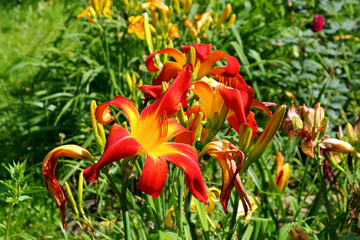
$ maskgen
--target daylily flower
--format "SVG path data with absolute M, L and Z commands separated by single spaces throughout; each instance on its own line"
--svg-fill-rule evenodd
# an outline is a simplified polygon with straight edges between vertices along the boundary
M 145 40 L 145 34 L 143 24 L 143 17 L 139 15 L 140 16 L 131 16 L 128 18 L 129 24 L 127 32 L 130 34 L 133 33 L 135 33 L 138 38 L 142 40 Z
M 205 81 L 201 80 L 194 83 L 193 87 L 191 89 L 200 99 L 205 112 L 205 115 L 207 119 L 209 129 L 214 131 L 215 133 L 220 130 L 226 118 L 229 109 L 226 105 L 220 93 L 220 89 L 221 87 L 219 83 L 214 81 L 212 84 L 215 85 L 214 89 Z M 211 79 L 206 79 L 209 81 Z
M 146 9 L 157 8 L 161 10 L 163 10 L 167 12 L 169 11 L 169 9 L 167 5 L 160 0 L 146 0 L 147 2 L 142 4 L 142 6 L 141 4 L 142 9 Z
M 196 198 L 205 203 L 207 200 L 206 192 L 197 157 L 197 153 L 196 149 L 186 144 L 167 142 L 174 137 L 186 130 L 173 118 L 167 119 L 180 109 L 180 98 L 189 88 L 192 75 L 192 65 L 186 65 L 174 81 L 162 96 L 152 104 L 148 106 L 139 114 L 135 104 L 125 97 L 118 96 L 109 102 L 104 103 L 98 106 L 96 110 L 96 118 L 99 123 L 105 125 L 111 122 L 113 118 L 109 111 L 109 105 L 116 106 L 123 110 L 129 122 L 131 133 L 129 131 L 117 124 L 112 125 L 105 147 L 103 155 L 98 162 L 94 165 L 85 169 L 84 174 L 85 179 L 90 182 L 95 181 L 99 176 L 101 169 L 113 162 L 128 157 L 138 155 L 145 155 L 145 162 L 141 176 L 136 188 L 156 198 L 160 195 L 164 186 L 168 171 L 167 160 L 185 170 L 185 181 L 190 191 Z
M 276 104 L 267 102 L 262 102 L 254 99 L 255 95 L 253 91 L 252 87 L 248 86 L 242 76 L 238 74 L 233 77 L 227 77 L 220 74 L 215 74 L 218 80 L 221 84 L 220 89 L 220 93 L 227 107 L 230 109 L 229 114 L 227 119 L 232 127 L 241 134 L 239 126 L 244 125 L 253 129 L 253 135 L 257 132 L 259 132 L 257 128 L 257 124 L 255 120 L 255 114 L 251 112 L 250 107 L 254 107 L 262 110 L 266 112 L 271 119 L 272 114 L 268 107 L 269 106 L 276 106 Z
M 274 158 L 276 162 L 276 172 L 275 181 L 274 181 L 279 193 L 281 193 L 283 190 L 287 185 L 289 177 L 289 170 L 290 172 L 289 163 L 283 164 L 283 158 L 284 158 L 281 152 L 277 152 L 275 157 Z M 272 185 L 270 180 L 269 183 L 270 189 L 272 189 Z
M 242 203 L 244 207 L 245 215 L 249 209 L 247 208 L 253 209 L 243 187 L 238 173 L 241 169 L 245 157 L 242 151 L 238 150 L 235 146 L 226 140 L 220 141 L 214 141 L 207 144 L 202 151 L 206 152 L 212 157 L 216 158 L 222 170 L 222 185 L 221 189 L 220 200 L 227 214 L 228 213 L 227 206 L 231 190 L 235 187 L 240 197 Z M 237 164 L 236 158 L 239 159 Z
M 211 51 L 212 47 L 212 44 L 195 44 L 188 46 L 182 46 L 182 49 L 185 55 L 180 51 L 174 48 L 165 48 L 150 54 L 145 63 L 149 71 L 155 72 L 161 70 L 155 66 L 154 57 L 158 54 L 168 54 L 176 60 L 174 61 L 167 61 L 164 65 L 159 75 L 155 80 L 152 85 L 144 85 L 138 88 L 144 91 L 156 99 L 162 95 L 161 86 L 161 82 L 168 82 L 176 76 L 186 64 L 186 57 L 188 54 L 190 47 L 194 47 L 196 54 L 194 65 L 194 75 L 196 75 L 195 79 L 199 80 L 208 75 L 213 75 L 236 76 L 240 68 L 240 65 L 238 61 L 235 57 L 227 55 L 223 52 L 219 50 Z M 226 58 L 227 62 L 227 66 L 221 66 L 213 67 L 218 60 Z
M 71 205 L 64 190 L 59 183 L 55 175 L 56 167 L 59 158 L 62 156 L 73 158 L 83 159 L 87 159 L 93 162 L 97 160 L 85 149 L 79 146 L 75 145 L 65 145 L 56 148 L 49 152 L 44 159 L 42 163 L 42 167 L 43 177 L 45 184 L 46 188 L 55 201 L 57 206 L 60 210 L 61 220 L 62 220 L 63 228 L 65 228 L 65 212 L 66 208 L 65 204 L 67 201 L 71 208 Z
M 77 18 L 81 18 L 87 16 L 88 16 L 88 20 L 89 22 L 94 23 L 96 20 L 96 16 L 104 15 L 105 17 L 111 19 L 112 12 L 110 9 L 111 4 L 111 0 L 90 0 L 89 6 L 79 14 L 78 13 Z

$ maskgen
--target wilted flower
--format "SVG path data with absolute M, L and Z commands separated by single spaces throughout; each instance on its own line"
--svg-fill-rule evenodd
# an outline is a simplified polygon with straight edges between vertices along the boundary
M 66 208 L 65 204 L 67 201 L 71 207 L 71 205 L 64 190 L 58 181 L 55 174 L 56 170 L 56 166 L 59 158 L 62 156 L 73 158 L 82 159 L 86 159 L 95 162 L 96 160 L 90 153 L 89 151 L 79 146 L 75 145 L 65 145 L 58 147 L 49 152 L 43 160 L 42 165 L 42 170 L 44 182 L 46 187 L 48 191 L 55 201 L 57 206 L 60 210 L 61 220 L 62 220 L 63 228 L 65 228 L 65 212 Z
M 249 208 L 252 209 L 252 206 L 248 197 L 242 185 L 240 177 L 238 173 L 241 169 L 245 156 L 242 151 L 238 150 L 235 146 L 226 140 L 220 141 L 214 141 L 207 144 L 202 151 L 206 152 L 212 157 L 216 158 L 222 170 L 222 185 L 221 189 L 220 200 L 227 214 L 228 212 L 227 205 L 232 189 L 235 187 L 240 197 L 242 203 L 244 207 L 245 215 L 247 214 Z
M 318 14 L 314 14 L 314 19 L 312 25 L 312 31 L 315 32 L 320 32 L 323 28 L 325 24 L 324 17 L 322 15 Z
M 241 216 L 245 216 L 244 220 L 245 222 L 249 222 L 251 220 L 251 216 L 256 209 L 258 208 L 255 199 L 255 197 L 251 196 L 249 196 L 250 203 L 251 209 L 246 215 L 245 209 L 243 203 L 240 204 L 238 210 L 236 219 L 237 217 L 237 219 Z

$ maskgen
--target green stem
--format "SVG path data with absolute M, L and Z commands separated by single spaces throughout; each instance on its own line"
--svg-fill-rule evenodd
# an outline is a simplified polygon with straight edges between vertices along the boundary
M 238 209 L 240 198 L 240 197 L 237 193 L 235 196 L 235 200 L 233 208 L 233 210 L 230 223 L 229 231 L 227 235 L 226 240 L 231 240 L 234 233 L 235 232 L 233 228 L 234 228 L 236 221 L 236 220 Z
M 121 205 L 123 214 L 123 218 L 125 233 L 125 238 L 126 240 L 130 240 L 131 239 L 130 232 L 129 217 L 129 213 L 127 207 L 127 200 L 126 196 L 127 190 L 128 174 L 125 174 L 124 183 L 122 187 L 121 194 Z
M 4 240 L 7 240 L 8 235 L 10 226 L 12 211 L 13 211 L 13 207 L 15 204 L 16 203 L 12 203 L 10 207 L 10 208 L 7 221 L 7 225 L 6 227 Z
M 323 174 L 321 170 L 320 163 L 320 159 L 319 159 L 317 154 L 320 152 L 318 151 L 315 155 L 315 157 L 317 168 L 319 174 L 321 185 L 321 193 L 324 199 L 325 203 L 325 207 L 329 218 L 330 226 L 330 233 L 331 239 L 339 239 L 337 238 L 336 227 L 332 225 L 334 221 L 333 216 L 331 212 L 331 208 L 330 203 L 328 197 L 326 185 L 325 183 Z
M 181 174 L 180 179 L 181 177 L 180 183 L 179 200 L 178 207 L 179 205 L 178 212 L 178 216 L 177 218 L 179 230 L 180 238 L 183 239 L 183 227 L 182 216 L 183 200 L 184 202 L 183 194 L 184 188 L 185 178 L 184 174 Z

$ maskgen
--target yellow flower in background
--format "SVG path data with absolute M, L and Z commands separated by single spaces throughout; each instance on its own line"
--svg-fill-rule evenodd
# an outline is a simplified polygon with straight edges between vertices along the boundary
M 143 24 L 143 17 L 139 15 L 137 16 L 130 16 L 128 19 L 129 23 L 127 32 L 130 34 L 133 33 L 135 33 L 138 38 L 142 40 L 145 40 L 145 34 Z
M 201 28 L 207 23 L 211 23 L 213 20 L 211 16 L 211 12 L 205 12 L 207 13 L 200 14 L 196 14 L 195 16 L 196 26 L 199 31 L 200 31 Z
M 168 12 L 169 10 L 168 6 L 160 0 L 147 0 L 147 2 L 142 4 L 142 6 L 141 4 L 142 9 L 146 9 L 157 8 L 160 10 L 164 10 L 164 11 Z
M 258 208 L 254 197 L 253 196 L 249 196 L 250 204 L 252 208 L 252 210 L 248 211 L 246 217 L 244 219 L 245 222 L 247 222 L 251 220 L 251 216 L 254 211 Z M 240 203 L 237 214 L 237 219 L 242 216 L 245 216 L 245 210 L 243 205 L 241 201 L 240 202 Z
M 171 228 L 173 227 L 173 223 L 174 223 L 171 216 L 172 214 L 174 218 L 175 217 L 175 213 L 174 206 L 171 206 L 168 211 L 167 211 L 165 215 L 164 222 L 167 227 Z
M 208 203 L 209 203 L 205 208 L 207 214 L 214 210 L 214 206 L 215 208 L 215 203 L 220 201 L 220 190 L 215 187 L 211 187 L 207 189 Z M 193 212 L 197 212 L 196 207 L 195 200 L 196 199 L 192 198 L 191 203 L 191 211 Z
M 167 29 L 168 37 L 171 38 L 180 38 L 180 35 L 178 31 L 178 26 L 172 23 L 169 23 L 168 26 L 168 31 Z
M 140 15 L 136 16 L 131 16 L 127 19 L 129 23 L 127 32 L 130 34 L 135 33 L 135 34 L 139 39 L 144 40 L 145 40 L 144 21 L 144 20 L 143 16 Z M 149 23 L 150 31 L 152 32 L 156 32 L 155 28 L 150 24 Z
M 112 12 L 110 8 L 111 4 L 111 0 L 90 0 L 89 6 L 79 14 L 77 16 L 78 19 L 86 16 L 88 17 L 88 21 L 92 23 L 96 22 L 96 17 L 99 16 L 103 15 L 105 17 L 111 19 Z

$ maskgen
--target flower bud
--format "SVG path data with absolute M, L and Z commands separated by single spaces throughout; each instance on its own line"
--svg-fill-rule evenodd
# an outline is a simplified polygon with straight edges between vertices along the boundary
M 150 12 L 151 16 L 152 22 L 155 27 L 157 27 L 159 23 L 158 13 L 154 10 L 156 9 L 151 9 L 151 14 Z
M 342 141 L 338 139 L 331 138 L 327 138 L 329 139 L 322 140 L 320 144 L 320 147 L 325 150 L 327 151 L 331 151 L 345 153 L 351 153 L 355 152 L 355 149 L 349 143 Z
M 70 201 L 74 211 L 77 217 L 79 217 L 79 212 L 74 198 L 72 192 L 68 183 L 69 182 L 65 182 L 65 187 L 67 194 L 68 198 Z
M 337 168 L 344 173 L 346 173 L 345 171 L 339 164 L 331 152 L 325 151 L 324 154 L 325 158 L 328 162 L 329 164 L 330 162 L 330 165 L 336 168 Z
M 346 134 L 350 144 L 354 144 L 355 143 L 357 139 L 355 138 L 357 137 L 355 132 L 351 124 L 349 123 L 347 123 L 345 128 Z
M 256 141 L 250 153 L 248 158 L 244 163 L 243 167 L 242 172 L 245 172 L 250 165 L 254 162 L 260 158 L 260 157 L 264 152 L 272 140 L 280 125 L 283 119 L 286 110 L 286 106 L 282 105 L 275 111 L 273 115 L 270 119 L 264 130 Z
M 78 187 L 78 204 L 80 212 L 82 215 L 86 213 L 84 211 L 83 208 L 82 204 L 83 198 L 83 186 L 84 182 L 83 171 L 82 171 L 79 176 Z
M 319 106 L 320 107 L 316 108 L 315 112 L 314 121 L 314 127 L 318 127 L 321 126 L 322 121 L 324 117 L 324 112 L 323 108 Z
M 233 23 L 235 22 L 236 18 L 236 14 L 235 13 L 231 14 L 231 15 L 226 27 L 228 28 L 226 29 L 230 29 Z
M 146 42 L 150 53 L 152 53 L 154 50 L 151 34 L 149 23 L 149 18 L 147 13 L 145 11 L 144 16 L 144 20 L 143 20 L 145 36 Z
M 292 121 L 292 125 L 293 129 L 299 129 L 297 128 L 302 129 L 303 127 L 303 121 L 299 118 L 301 117 L 295 116 L 293 116 Z
M 229 3 L 225 8 L 223 12 L 220 17 L 219 22 L 220 23 L 222 23 L 226 21 L 229 17 L 231 13 L 232 9 L 231 5 Z
M 190 47 L 189 51 L 188 52 L 186 64 L 187 64 L 191 63 L 194 67 L 195 66 L 196 60 L 196 51 L 194 47 Z

